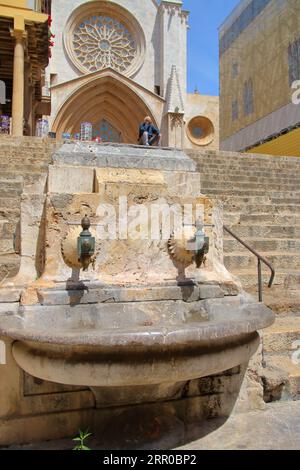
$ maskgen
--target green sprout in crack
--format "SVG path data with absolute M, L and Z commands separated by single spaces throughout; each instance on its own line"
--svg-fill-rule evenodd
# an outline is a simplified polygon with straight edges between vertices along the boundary
M 77 450 L 90 451 L 91 449 L 85 445 L 86 441 L 92 434 L 88 432 L 88 430 L 84 432 L 84 431 L 79 430 L 79 436 L 74 438 L 73 441 L 78 442 L 78 443 L 73 450 Z

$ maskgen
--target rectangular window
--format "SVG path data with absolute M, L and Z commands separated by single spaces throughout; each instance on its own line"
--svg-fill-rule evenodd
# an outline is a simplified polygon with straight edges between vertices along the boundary
M 233 101 L 232 104 L 232 121 L 234 121 L 238 119 L 239 112 L 238 111 L 238 103 L 237 101 Z
M 243 98 L 244 104 L 244 115 L 247 116 L 251 115 L 254 111 L 254 108 L 253 83 L 252 79 L 250 79 L 244 83 L 244 94 Z
M 232 68 L 232 78 L 236 78 L 238 75 L 238 63 L 233 63 Z
M 289 82 L 290 86 L 292 85 L 294 81 L 299 80 L 300 80 L 300 39 L 297 39 L 297 40 L 290 44 L 288 50 L 289 73 Z
M 49 15 L 51 14 L 51 1 L 53 0 L 36 0 L 35 3 L 35 10 Z
M 155 85 L 154 90 L 157 95 L 160 96 L 160 86 L 159 85 Z

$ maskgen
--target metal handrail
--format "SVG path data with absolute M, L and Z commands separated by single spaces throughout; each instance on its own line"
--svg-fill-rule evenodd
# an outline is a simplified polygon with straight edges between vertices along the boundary
M 259 302 L 263 302 L 263 296 L 262 273 L 262 268 L 261 264 L 264 263 L 271 271 L 271 276 L 269 281 L 268 288 L 271 288 L 273 284 L 275 276 L 275 270 L 272 264 L 262 256 L 254 249 L 250 246 L 225 225 L 224 226 L 224 230 L 228 233 L 240 243 L 254 255 L 255 255 L 258 261 L 258 290 Z

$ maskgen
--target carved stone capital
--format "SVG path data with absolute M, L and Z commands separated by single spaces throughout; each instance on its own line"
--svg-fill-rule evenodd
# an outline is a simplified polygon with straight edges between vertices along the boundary
M 22 30 L 10 29 L 10 31 L 11 37 L 15 38 L 17 40 L 26 40 L 27 38 L 27 32 Z
M 182 113 L 169 113 L 169 115 L 170 121 L 172 126 L 177 127 L 182 127 L 184 123 L 184 114 Z

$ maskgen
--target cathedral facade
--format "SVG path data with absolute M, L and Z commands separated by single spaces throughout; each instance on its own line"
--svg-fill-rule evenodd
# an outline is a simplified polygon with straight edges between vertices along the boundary
M 65 132 L 73 135 L 80 132 L 81 123 L 86 122 L 92 123 L 94 137 L 100 136 L 102 140 L 107 141 L 136 144 L 139 125 L 147 114 L 151 117 L 154 124 L 161 130 L 163 137 L 163 145 L 187 148 L 218 148 L 219 138 L 218 109 L 218 97 L 204 96 L 198 93 L 187 93 L 187 37 L 189 13 L 183 9 L 182 1 L 176 0 L 170 1 L 164 0 L 159 3 L 154 0 L 125 0 L 103 1 L 70 0 L 52 3 L 52 24 L 51 31 L 55 36 L 52 57 L 47 73 L 51 91 L 51 105 L 50 128 L 60 138 Z

